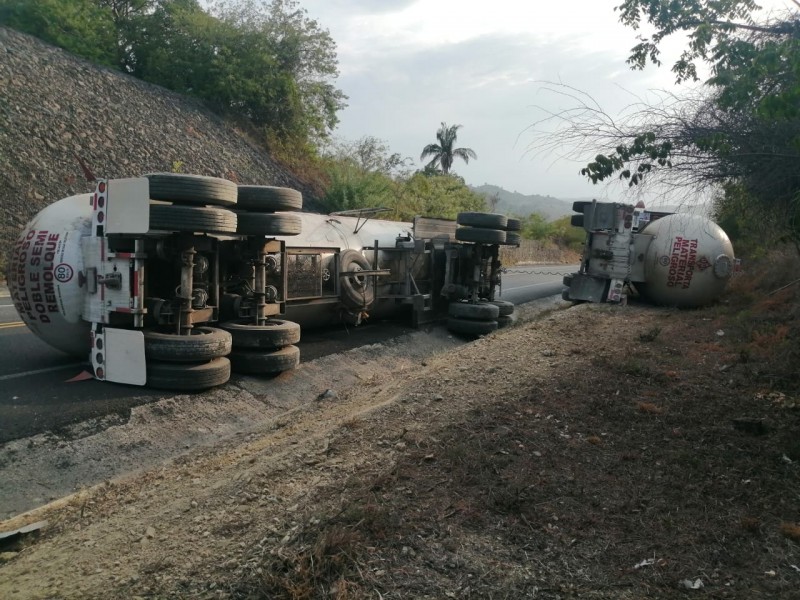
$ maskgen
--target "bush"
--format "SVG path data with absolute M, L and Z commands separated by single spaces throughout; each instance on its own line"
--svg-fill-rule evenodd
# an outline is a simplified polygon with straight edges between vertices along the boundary
M 117 36 L 111 10 L 106 6 L 100 6 L 92 0 L 71 0 L 67 2 L 63 0 L 0 0 L 0 23 L 17 30 L 37 37 L 70 52 L 107 66 L 117 65 Z

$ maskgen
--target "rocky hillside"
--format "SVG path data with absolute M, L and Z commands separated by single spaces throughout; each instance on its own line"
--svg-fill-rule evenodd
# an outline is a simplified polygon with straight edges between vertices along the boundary
M 63 197 L 91 190 L 75 157 L 80 156 L 98 177 L 131 177 L 149 172 L 176 171 L 222 177 L 244 184 L 263 184 L 302 188 L 300 183 L 266 154 L 198 102 L 109 69 L 99 67 L 31 37 L 0 26 L 0 266 L 4 261 L 10 244 L 27 221 L 43 207 Z M 305 208 L 317 208 L 306 194 Z

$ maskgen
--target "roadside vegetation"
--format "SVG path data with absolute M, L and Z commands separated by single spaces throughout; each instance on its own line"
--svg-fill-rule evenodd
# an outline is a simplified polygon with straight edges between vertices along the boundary
M 800 1 L 788 0 L 784 12 L 756 20 L 757 1 L 749 0 L 678 2 L 667 0 L 625 0 L 616 7 L 622 23 L 641 33 L 626 62 L 635 70 L 662 63 L 661 43 L 671 36 L 686 35 L 689 43 L 671 65 L 677 83 L 695 82 L 703 85 L 674 93 L 662 92 L 656 101 L 633 103 L 625 114 L 612 117 L 601 110 L 588 93 L 561 85 L 550 85 L 550 90 L 564 99 L 565 109 L 536 124 L 541 132 L 534 145 L 539 151 L 574 146 L 576 157 L 597 154 L 580 172 L 594 184 L 618 178 L 632 186 L 646 186 L 679 197 L 693 197 L 703 191 L 713 198 L 713 216 L 731 236 L 739 254 L 762 256 L 768 248 L 787 243 L 800 250 L 800 17 Z

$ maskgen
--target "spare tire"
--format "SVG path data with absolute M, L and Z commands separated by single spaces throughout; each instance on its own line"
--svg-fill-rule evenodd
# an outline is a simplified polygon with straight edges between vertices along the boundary
M 341 300 L 346 305 L 355 309 L 366 309 L 374 302 L 374 290 L 368 276 L 359 276 L 357 272 L 363 270 L 371 270 L 372 266 L 369 262 L 360 252 L 353 250 L 345 250 L 339 256 L 339 274 L 343 276 L 339 278 Z M 351 273 L 345 277 L 345 273 Z

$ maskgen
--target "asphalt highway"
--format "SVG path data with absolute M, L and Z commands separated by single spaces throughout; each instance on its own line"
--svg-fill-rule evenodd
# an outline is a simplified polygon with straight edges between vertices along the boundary
M 92 379 L 68 382 L 88 370 L 86 364 L 51 347 L 42 341 L 25 326 L 14 308 L 6 288 L 0 287 L 0 422 L 0 443 L 58 429 L 68 424 L 113 414 L 126 415 L 131 408 L 164 396 L 165 392 L 151 389 L 96 381 Z M 412 331 L 408 325 L 392 322 L 380 322 L 354 328 L 338 328 L 321 331 L 304 331 L 301 343 L 301 360 L 309 360 L 367 344 L 377 343 Z M 576 270 L 570 265 L 515 267 L 504 274 L 501 297 L 516 304 L 559 294 L 562 288 L 562 274 Z

